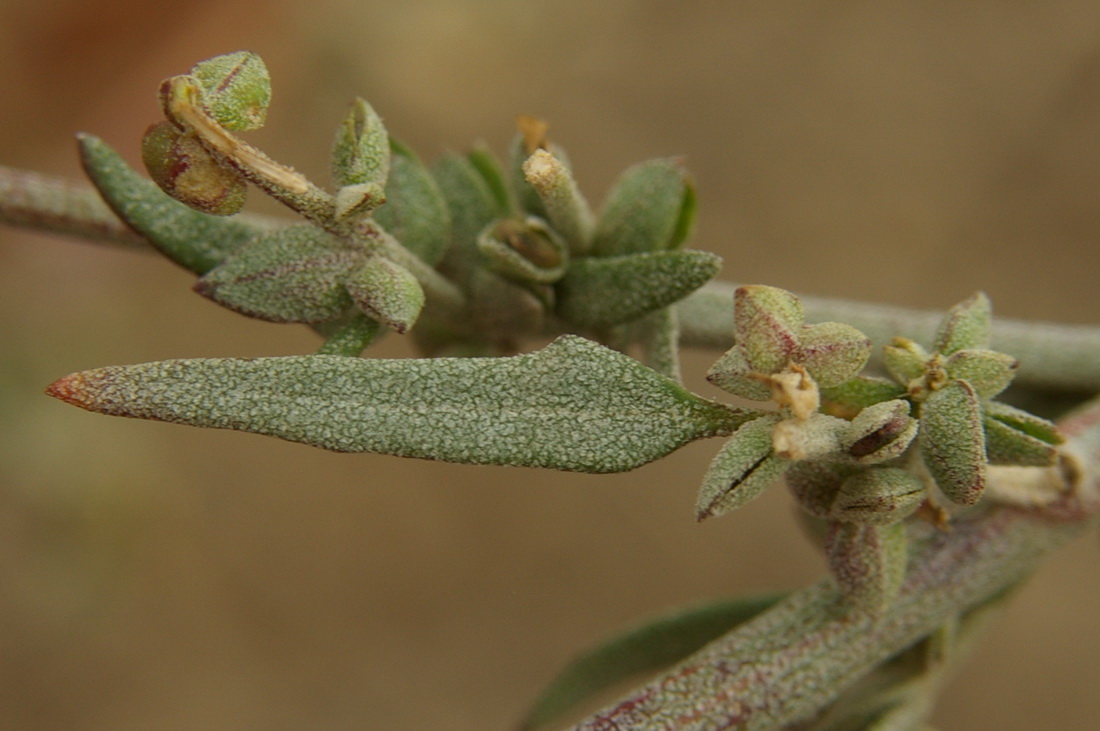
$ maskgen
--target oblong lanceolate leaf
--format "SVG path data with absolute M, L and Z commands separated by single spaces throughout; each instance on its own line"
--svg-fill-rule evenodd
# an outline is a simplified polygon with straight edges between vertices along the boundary
M 566 319 L 584 327 L 605 327 L 621 324 L 674 303 L 700 287 L 717 273 L 721 264 L 721 258 L 711 253 L 693 250 L 679 250 L 604 258 L 583 258 L 574 260 L 558 285 L 558 312 Z
M 374 219 L 403 245 L 428 264 L 435 265 L 442 257 L 449 243 L 450 231 L 450 217 L 446 202 L 434 178 L 414 153 L 391 137 L 390 144 L 392 154 L 388 179 L 385 189 L 386 202 L 373 213 Z
M 567 714 L 602 691 L 642 673 L 654 672 L 681 660 L 713 640 L 777 604 L 785 595 L 776 594 L 720 601 L 655 619 L 612 639 L 580 656 L 566 666 L 543 692 L 520 727 L 525 731 L 560 721 Z
M 375 360 L 323 355 L 241 359 L 191 359 L 102 368 L 73 374 L 51 384 L 46 393 L 94 412 L 253 432 L 343 452 L 370 452 L 465 463 L 527 466 L 589 472 L 614 472 L 632 469 L 669 453 L 695 439 L 729 433 L 756 413 L 738 410 L 698 397 L 629 357 L 577 336 L 563 336 L 537 353 L 504 358 L 452 358 Z
M 169 197 L 153 182 L 133 170 L 117 152 L 99 138 L 91 135 L 80 135 L 78 139 L 84 169 L 104 200 L 117 215 L 174 262 L 197 274 L 204 274 L 251 239 L 268 230 L 240 219 L 214 216 L 197 211 Z

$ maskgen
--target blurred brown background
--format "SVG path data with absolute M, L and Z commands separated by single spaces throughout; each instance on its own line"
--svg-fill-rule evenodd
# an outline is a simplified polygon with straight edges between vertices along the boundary
M 632 474 L 596 477 L 512 469 L 444 466 L 377 456 L 336 455 L 262 438 L 94 416 L 50 400 L 40 390 L 58 376 L 92 366 L 190 356 L 308 353 L 317 342 L 307 329 L 246 321 L 190 293 L 190 276 L 154 257 L 0 229 L 0 727 L 24 729 L 507 729 L 553 672 L 575 651 L 642 616 L 709 597 L 801 586 L 823 575 L 822 563 L 796 530 L 782 489 L 732 516 L 700 526 L 692 522 L 693 493 L 717 442 L 697 444 Z M 327 145 L 350 96 L 368 97 L 393 131 L 427 158 L 482 138 L 502 152 L 518 112 L 546 117 L 594 202 L 628 163 L 682 153 L 699 184 L 702 217 L 694 245 L 725 255 L 724 278 L 921 307 L 945 307 L 982 287 L 1001 314 L 1095 323 L 1100 252 L 1100 4 L 1083 0 L 1035 2 L 553 2 L 462 0 L 142 3 L 0 2 L 0 163 L 78 176 L 72 133 L 94 131 L 136 161 L 140 134 L 157 116 L 157 81 L 217 53 L 250 48 L 266 58 L 276 86 L 268 127 L 250 137 L 276 157 L 325 182 Z M 1093 729 L 1100 705 L 1093 681 L 1100 644 L 1096 534 L 1059 553 L 1028 586 L 945 695 L 935 721 L 940 729 Z M 686 372 L 699 375 L 714 355 L 691 354 Z M 389 338 L 379 353 L 406 354 L 398 338 Z

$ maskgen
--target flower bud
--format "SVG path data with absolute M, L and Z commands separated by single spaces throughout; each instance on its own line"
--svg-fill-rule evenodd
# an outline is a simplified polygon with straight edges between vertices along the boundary
M 979 292 L 950 309 L 938 328 L 933 345 L 933 350 L 946 356 L 967 348 L 985 348 L 989 340 L 992 314 L 990 301 L 984 293 Z
M 918 422 L 909 416 L 910 404 L 901 398 L 872 405 L 864 409 L 849 423 L 847 432 L 841 439 L 842 446 L 852 458 L 863 464 L 873 464 L 895 458 L 903 454 L 917 434 Z
M 754 285 L 739 287 L 734 294 L 734 317 L 735 343 L 741 348 L 748 363 L 754 371 L 765 374 L 777 372 L 786 366 L 798 352 L 800 346 L 799 339 L 804 321 L 804 310 L 799 299 L 785 290 L 769 286 Z
M 425 295 L 419 283 L 409 271 L 397 264 L 380 256 L 369 256 L 363 264 L 349 274 L 345 282 L 348 291 L 358 307 L 371 317 L 383 323 L 399 333 L 404 333 L 411 328 L 417 319 L 425 301 Z
M 826 322 L 813 325 L 803 326 L 799 335 L 800 351 L 796 360 L 809 371 L 821 387 L 835 386 L 854 378 L 863 368 L 871 354 L 871 340 L 856 328 L 838 322 Z
M 386 183 L 389 173 L 391 152 L 387 132 L 380 118 L 365 100 L 357 98 L 353 102 L 335 137 L 332 153 L 332 176 L 337 185 L 342 187 L 373 183 L 380 191 Z
M 900 384 L 907 386 L 914 380 L 923 377 L 925 365 L 932 356 L 917 343 L 906 338 L 896 337 L 889 344 L 883 348 L 883 364 L 888 373 Z
M 191 69 L 190 75 L 196 78 L 201 86 L 203 103 L 211 115 L 225 129 L 236 131 L 247 131 L 257 129 L 263 126 L 271 96 L 270 78 L 266 67 L 261 58 L 254 53 L 244 51 L 218 56 L 200 63 Z
M 844 481 L 831 507 L 830 517 L 839 521 L 884 525 L 900 521 L 912 514 L 926 498 L 925 485 L 921 479 L 907 470 L 896 468 L 870 468 L 853 474 Z
M 526 220 L 502 219 L 491 224 L 478 236 L 477 244 L 489 267 L 503 276 L 521 282 L 553 283 L 563 276 L 568 262 L 568 248 L 564 241 L 540 219 L 529 216 Z
M 197 210 L 214 215 L 233 215 L 243 207 L 247 191 L 247 184 L 237 171 L 222 164 L 207 151 L 194 133 L 181 131 L 167 121 L 152 125 L 146 132 L 142 144 L 142 158 L 149 175 L 158 186 L 173 198 Z

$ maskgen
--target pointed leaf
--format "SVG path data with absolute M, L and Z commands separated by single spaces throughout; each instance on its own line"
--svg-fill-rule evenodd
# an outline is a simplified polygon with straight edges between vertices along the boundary
M 1057 463 L 1058 455 L 1057 447 L 1019 430 L 997 419 L 987 415 L 984 421 L 987 459 L 990 464 L 999 465 L 1038 466 L 1050 466 Z
M 369 103 L 356 97 L 335 136 L 332 153 L 332 176 L 336 185 L 341 187 L 365 184 L 373 184 L 380 189 L 385 186 L 388 178 L 391 152 L 387 133 L 382 121 Z
M 955 351 L 946 361 L 944 365 L 950 378 L 965 380 L 970 384 L 981 399 L 989 399 L 1002 392 L 1011 383 L 1020 362 L 1012 356 L 986 349 L 966 349 Z
M 103 413 L 260 433 L 338 451 L 379 453 L 465 463 L 527 466 L 590 472 L 625 471 L 654 460 L 697 438 L 727 434 L 753 415 L 700 398 L 628 357 L 577 336 L 564 336 L 537 353 L 505 358 L 456 358 L 373 360 L 323 355 L 246 359 L 192 359 L 103 368 L 74 374 L 52 384 L 47 393 L 83 408 Z
M 696 520 L 701 520 L 726 513 L 743 505 L 755 498 L 780 477 L 792 463 L 788 460 L 774 454 L 772 450 L 772 430 L 781 418 L 773 413 L 755 419 L 738 429 L 724 445 L 711 463 L 705 476 L 696 501 Z
M 657 159 L 635 165 L 627 169 L 614 184 L 599 218 L 593 238 L 593 253 L 597 256 L 619 256 L 629 254 L 660 251 L 676 247 L 685 239 L 690 230 L 695 204 L 694 193 L 687 174 L 680 161 L 673 159 Z
M 890 380 L 871 376 L 859 376 L 836 386 L 821 389 L 822 400 L 829 405 L 829 412 L 841 416 L 853 416 L 866 407 L 879 403 L 900 398 L 907 392 L 905 388 Z
M 702 251 L 681 250 L 608 258 L 585 258 L 574 260 L 558 285 L 559 302 L 557 311 L 567 320 L 585 327 L 605 327 L 624 323 L 676 302 L 700 287 L 718 272 L 722 261 L 718 256 Z
M 1064 443 L 1065 439 L 1058 429 L 1057 425 L 1050 421 L 1018 408 L 996 401 L 990 401 L 985 406 L 984 412 L 986 416 L 997 420 L 1015 429 L 1049 444 L 1056 445 Z
M 562 670 L 542 693 L 519 728 L 527 730 L 558 722 L 566 715 L 606 689 L 643 673 L 654 672 L 681 660 L 715 639 L 777 604 L 785 595 L 776 594 L 721 601 L 657 618 L 600 645 L 579 656 Z
M 920 417 L 920 441 L 923 460 L 937 484 L 947 497 L 957 503 L 967 505 L 976 503 L 980 498 L 986 484 L 986 450 L 981 407 L 975 391 L 966 381 L 952 380 L 937 390 L 932 392 L 922 406 Z
M 435 265 L 442 257 L 449 242 L 450 232 L 450 217 L 446 201 L 434 178 L 414 153 L 390 137 L 392 155 L 389 174 L 385 189 L 386 202 L 375 210 L 373 218 L 406 248 L 430 265 Z
M 480 265 L 480 256 L 476 247 L 476 239 L 479 233 L 493 221 L 506 215 L 500 206 L 488 184 L 476 168 L 466 157 L 450 154 L 440 158 L 432 168 L 432 173 L 446 202 L 451 224 L 451 242 L 443 261 L 444 268 L 454 280 L 463 283 L 467 282 L 471 272 Z
M 345 283 L 348 291 L 358 307 L 371 317 L 400 333 L 404 333 L 411 328 L 416 321 L 424 304 L 425 294 L 416 278 L 405 268 L 380 256 L 369 256 L 363 264 L 348 275 Z
M 992 315 L 990 301 L 984 293 L 978 292 L 966 300 L 951 308 L 939 326 L 934 341 L 933 350 L 945 355 L 949 355 L 963 349 L 984 348 L 988 346 Z
M 300 224 L 283 228 L 254 240 L 205 276 L 195 286 L 195 290 L 224 306 L 246 315 L 274 322 L 319 322 L 336 318 L 353 304 L 344 284 L 348 273 L 364 261 L 364 254 L 309 224 Z
M 154 183 L 135 172 L 117 152 L 99 138 L 81 134 L 78 138 L 84 168 L 105 201 L 118 216 L 173 261 L 197 274 L 203 274 L 216 266 L 241 246 L 267 229 L 236 218 L 224 218 L 208 215 L 192 209 L 168 196 Z
M 510 190 L 503 173 L 499 159 L 484 143 L 477 143 L 467 155 L 467 159 L 478 172 L 492 193 L 497 205 L 499 215 L 504 216 L 514 215 L 515 209 Z
M 732 394 L 752 400 L 765 401 L 772 399 L 772 391 L 768 384 L 752 376 L 755 372 L 746 359 L 743 348 L 735 344 L 717 361 L 711 366 L 706 375 L 706 379 L 716 386 Z

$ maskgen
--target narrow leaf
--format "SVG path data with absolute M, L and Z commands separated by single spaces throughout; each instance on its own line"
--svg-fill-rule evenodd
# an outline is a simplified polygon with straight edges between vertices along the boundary
M 680 161 L 673 159 L 657 159 L 635 165 L 627 169 L 615 183 L 601 212 L 593 239 L 593 253 L 598 256 L 612 256 L 659 251 L 676 247 L 684 240 L 690 231 L 695 205 L 694 193 L 687 174 Z
M 829 408 L 829 412 L 841 416 L 853 416 L 863 409 L 874 404 L 899 398 L 906 393 L 906 389 L 890 380 L 871 376 L 859 376 L 836 386 L 821 389 L 822 398 Z
M 102 368 L 71 375 L 52 384 L 46 393 L 89 410 L 110 414 L 259 433 L 339 451 L 370 452 L 465 463 L 527 466 L 590 472 L 627 471 L 665 455 L 696 438 L 727 434 L 753 415 L 700 398 L 628 357 L 577 336 L 564 336 L 539 352 L 507 358 L 455 358 L 376 360 L 321 355 L 247 359 L 191 359 Z
M 703 251 L 680 250 L 607 258 L 585 258 L 574 260 L 558 286 L 559 301 L 558 312 L 568 320 L 584 327 L 605 327 L 621 324 L 674 303 L 700 287 L 718 272 L 722 260 L 717 256 Z
M 414 153 L 391 137 L 390 144 L 392 154 L 388 179 L 385 189 L 386 202 L 374 211 L 373 218 L 404 246 L 430 265 L 435 265 L 442 257 L 449 242 L 450 232 L 450 218 L 446 201 L 435 180 L 424 165 Z
M 990 464 L 999 465 L 1040 466 L 1051 466 L 1057 462 L 1058 452 L 1057 447 L 1011 426 L 997 419 L 987 415 L 984 420 L 987 459 Z
M 1015 429 L 1049 444 L 1056 445 L 1064 443 L 1065 439 L 1054 423 L 1021 409 L 996 401 L 990 401 L 985 406 L 985 415 L 997 420 Z
M 117 152 L 99 138 L 81 134 L 78 138 L 84 169 L 106 202 L 117 215 L 174 262 L 197 274 L 205 274 L 248 241 L 267 230 L 239 219 L 211 216 L 192 209 L 168 196 L 154 183 L 133 170 Z
M 564 668 L 543 692 L 519 728 L 527 730 L 558 722 L 567 714 L 598 695 L 602 691 L 640 674 L 660 670 L 686 657 L 713 640 L 777 604 L 785 595 L 778 594 L 721 601 L 657 618 L 606 642 L 578 657 Z

